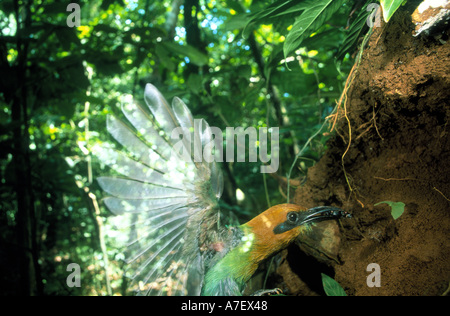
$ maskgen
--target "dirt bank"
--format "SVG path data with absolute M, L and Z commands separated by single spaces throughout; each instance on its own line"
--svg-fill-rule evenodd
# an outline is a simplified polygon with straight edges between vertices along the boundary
M 319 285 L 321 272 L 325 272 L 336 279 L 349 295 L 440 295 L 448 289 L 450 278 L 450 101 L 450 47 L 448 32 L 440 37 L 412 37 L 414 26 L 411 22 L 411 12 L 397 12 L 389 24 L 375 30 L 365 51 L 348 95 L 346 106 L 347 118 L 341 108 L 336 126 L 337 134 L 328 144 L 329 149 L 321 160 L 313 167 L 309 169 L 307 182 L 295 191 L 295 202 L 307 206 L 332 204 L 340 206 L 354 214 L 353 220 L 344 220 L 336 227 L 340 232 L 340 246 L 335 260 L 327 258 L 321 263 L 292 248 L 286 252 L 278 269 L 279 283 L 295 295 L 323 294 Z M 381 287 L 368 287 L 366 281 L 369 274 L 366 269 L 370 263 L 378 263 L 381 269 Z M 385 204 L 373 206 L 380 201 L 399 201 L 405 203 L 405 213 L 395 221 L 392 217 L 390 207 Z M 309 278 L 296 271 L 299 264 L 310 272 Z

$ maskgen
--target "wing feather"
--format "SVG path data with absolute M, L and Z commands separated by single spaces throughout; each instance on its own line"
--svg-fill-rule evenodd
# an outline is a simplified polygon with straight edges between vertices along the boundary
M 126 104 L 121 107 L 128 124 L 113 116 L 107 117 L 107 130 L 124 150 L 108 144 L 95 146 L 93 151 L 100 160 L 121 175 L 97 177 L 98 184 L 109 196 L 104 199 L 105 204 L 111 212 L 118 216 L 110 218 L 114 229 L 109 232 L 119 245 L 124 245 L 124 260 L 127 264 L 127 274 L 131 279 L 131 289 L 142 295 L 165 294 L 172 295 L 200 293 L 204 268 L 202 249 L 207 242 L 215 238 L 219 213 L 218 201 L 223 189 L 223 175 L 214 161 L 204 161 L 202 154 L 209 149 L 214 140 L 209 125 L 203 120 L 194 120 L 190 111 L 181 99 L 175 97 L 171 107 L 155 87 L 149 84 L 145 88 L 144 100 L 148 107 L 149 112 L 135 103 Z

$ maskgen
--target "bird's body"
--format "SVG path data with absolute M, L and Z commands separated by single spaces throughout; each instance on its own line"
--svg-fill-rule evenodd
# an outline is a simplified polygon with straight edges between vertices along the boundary
M 295 204 L 282 204 L 274 206 L 244 224 L 232 227 L 224 225 L 218 203 L 223 187 L 222 174 L 214 161 L 199 160 L 194 153 L 206 151 L 213 140 L 211 130 L 205 121 L 194 121 L 188 107 L 179 99 L 175 97 L 171 109 L 154 85 L 146 85 L 145 100 L 153 116 L 135 104 L 123 105 L 122 110 L 133 129 L 114 117 L 108 117 L 107 128 L 110 134 L 125 148 L 128 153 L 105 144 L 94 148 L 94 153 L 122 176 L 115 177 L 100 177 L 97 182 L 111 196 L 104 199 L 105 204 L 115 215 L 120 215 L 118 224 L 123 224 L 123 230 L 112 231 L 125 247 L 125 261 L 128 265 L 128 274 L 134 282 L 132 287 L 141 294 L 194 295 L 241 295 L 247 283 L 262 262 L 284 248 L 296 238 L 310 230 L 310 224 L 318 221 L 349 216 L 346 212 L 334 207 L 318 207 L 307 210 Z M 178 131 L 182 136 L 181 140 L 173 139 L 174 131 Z M 194 155 L 186 155 L 186 151 Z
M 244 289 L 246 284 L 258 268 L 260 263 L 275 253 L 284 248 L 299 234 L 294 230 L 278 236 L 273 233 L 274 224 L 280 220 L 284 221 L 288 211 L 299 211 L 303 208 L 290 204 L 281 204 L 273 207 L 246 223 L 232 229 L 233 240 L 231 241 L 234 245 L 223 258 L 216 263 L 205 275 L 205 285 L 202 291 L 202 295 L 240 295 Z M 297 229 L 307 229 L 306 226 Z

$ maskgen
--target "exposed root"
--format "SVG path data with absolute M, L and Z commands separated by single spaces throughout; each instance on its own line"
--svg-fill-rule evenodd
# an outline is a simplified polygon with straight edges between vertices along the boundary
M 357 195 L 355 191 L 350 182 L 350 175 L 346 172 L 345 167 L 344 159 L 350 148 L 352 141 L 352 129 L 347 109 L 348 92 L 352 86 L 353 81 L 356 76 L 357 70 L 361 60 L 362 54 L 367 43 L 369 39 L 373 32 L 372 28 L 366 35 L 361 45 L 361 47 L 355 62 L 348 76 L 342 93 L 340 97 L 335 110 L 334 113 L 327 117 L 326 119 L 332 119 L 332 125 L 329 132 L 331 132 L 335 129 L 337 121 L 339 117 L 339 113 L 343 111 L 343 115 L 347 121 L 348 131 L 348 142 L 341 136 L 347 144 L 347 146 L 344 152 L 341 157 L 341 163 L 344 175 L 350 192 L 354 194 L 356 200 L 364 207 L 364 204 L 357 199 Z M 375 110 L 372 120 L 375 121 Z M 378 128 L 376 127 L 377 132 L 381 138 L 382 138 L 378 131 Z
M 432 188 L 439 193 L 448 201 L 450 201 L 450 199 L 445 196 L 442 192 L 435 187 Z
M 358 127 L 358 130 L 365 128 L 365 130 L 358 135 L 355 140 L 359 139 L 373 127 L 374 127 L 378 135 L 383 142 L 384 140 L 384 139 L 381 135 L 378 129 L 376 122 L 376 115 L 374 107 L 373 108 L 373 113 L 372 117 L 370 121 L 363 124 Z M 369 125 L 367 128 L 365 127 L 368 125 Z

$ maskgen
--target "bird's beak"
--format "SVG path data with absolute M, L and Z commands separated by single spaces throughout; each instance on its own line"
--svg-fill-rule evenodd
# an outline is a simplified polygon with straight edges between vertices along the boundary
M 313 223 L 322 221 L 327 220 L 343 218 L 351 218 L 352 216 L 351 214 L 341 209 L 336 207 L 326 206 L 320 206 L 309 209 L 302 214 L 304 217 L 301 224 Z

